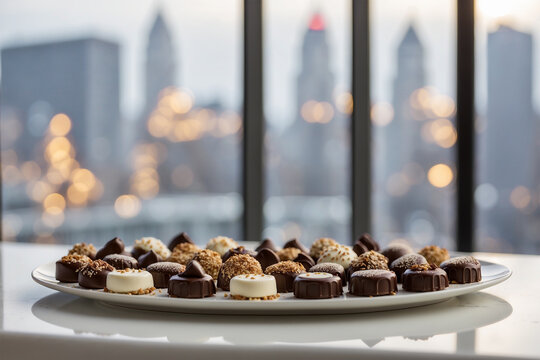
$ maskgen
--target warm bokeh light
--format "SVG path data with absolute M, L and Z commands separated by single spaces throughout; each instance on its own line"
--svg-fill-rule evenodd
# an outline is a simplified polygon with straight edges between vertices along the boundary
M 312 100 L 310 100 L 303 104 L 301 110 L 301 114 L 303 118 L 306 122 L 313 123 L 320 123 L 322 124 L 330 122 L 334 116 L 334 111 L 333 107 L 330 103 L 326 102 L 319 102 Z
M 133 195 L 122 195 L 118 197 L 115 201 L 114 206 L 115 211 L 120 217 L 125 218 L 131 218 L 136 216 L 140 211 L 142 206 L 139 198 Z
M 78 190 L 84 192 L 88 192 L 92 190 L 96 183 L 96 179 L 94 174 L 90 170 L 86 169 L 77 169 L 72 172 L 71 176 L 71 180 L 73 184 Z
M 62 113 L 54 115 L 49 124 L 49 129 L 50 133 L 54 136 L 64 136 L 68 134 L 71 129 L 72 125 L 70 118 L 65 114 Z
M 352 114 L 353 108 L 353 101 L 352 94 L 348 92 L 342 92 L 336 96 L 335 101 L 336 108 L 342 113 L 348 115 Z
M 513 206 L 518 209 L 525 209 L 531 202 L 531 194 L 528 188 L 527 188 L 523 186 L 519 186 L 515 188 L 511 191 L 510 197 L 510 201 Z
M 65 208 L 66 204 L 66 202 L 64 198 L 61 194 L 57 193 L 52 193 L 45 197 L 43 201 L 43 207 L 45 211 L 46 212 L 50 214 L 57 214 L 63 212 Z
M 431 122 L 430 127 L 430 131 L 432 139 L 440 146 L 444 148 L 450 148 L 456 143 L 457 139 L 457 134 L 456 130 L 451 121 L 447 119 L 438 119 Z
M 511 9 L 512 9 L 513 3 L 512 1 L 504 0 L 478 0 L 476 3 L 476 8 L 482 15 L 492 19 L 495 19 L 503 17 L 509 14 Z
M 27 161 L 20 165 L 20 171 L 22 175 L 26 181 L 30 181 L 39 179 L 41 175 L 41 169 L 40 167 L 36 162 L 32 161 Z
M 67 198 L 69 202 L 70 205 L 81 206 L 82 206 L 86 205 L 88 201 L 89 195 L 88 191 L 81 190 L 80 188 L 73 184 L 68 187 L 67 192 Z
M 447 165 L 442 163 L 433 166 L 429 170 L 427 176 L 429 183 L 435 187 L 439 188 L 443 188 L 447 186 L 452 182 L 453 178 L 453 172 L 451 168 Z
M 373 124 L 379 126 L 383 127 L 391 123 L 394 117 L 394 111 L 393 107 L 390 103 L 386 102 L 378 102 L 373 105 L 371 109 L 371 120 Z

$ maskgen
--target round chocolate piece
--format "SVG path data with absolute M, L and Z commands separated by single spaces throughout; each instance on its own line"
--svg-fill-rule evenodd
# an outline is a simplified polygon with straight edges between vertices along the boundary
M 163 261 L 163 260 L 154 250 L 150 250 L 150 251 L 142 255 L 138 258 L 138 262 L 139 268 L 146 268 L 150 265 L 159 262 Z
M 427 264 L 426 259 L 422 256 L 418 254 L 408 254 L 401 257 L 395 260 L 391 264 L 390 269 L 396 273 L 398 283 L 402 283 L 401 278 L 403 273 L 413 265 L 418 265 Z
M 222 257 L 222 262 L 224 262 L 230 258 L 230 257 L 241 254 L 247 254 L 251 256 L 255 257 L 257 253 L 254 251 L 247 249 L 243 246 L 242 246 L 237 247 L 232 249 L 229 249 Z
M 98 259 L 98 260 L 93 261 L 81 268 L 78 274 L 78 281 L 79 285 L 86 288 L 95 289 L 100 289 L 105 288 L 108 273 L 114 270 L 114 267 L 102 260 Z
M 296 239 L 292 239 L 290 240 L 284 244 L 283 248 L 285 249 L 288 248 L 295 248 L 299 249 L 303 252 L 307 254 L 309 254 L 309 249 L 308 249 L 300 242 Z
M 93 244 L 87 244 L 83 242 L 75 244 L 71 250 L 69 250 L 68 255 L 85 255 L 89 257 L 90 259 L 94 260 L 96 255 L 96 249 Z
M 209 275 L 215 280 L 217 280 L 220 268 L 222 264 L 222 260 L 220 254 L 212 250 L 205 249 L 196 253 L 193 259 L 199 262 L 203 268 L 205 272 Z
M 186 267 L 184 265 L 172 262 L 158 262 L 149 265 L 146 269 L 153 277 L 154 285 L 157 288 L 168 288 L 169 279 L 174 275 L 177 275 L 185 271 Z
M 424 264 L 422 265 L 414 265 L 405 271 L 402 276 L 403 290 L 414 292 L 428 292 L 442 290 L 450 286 L 446 272 L 434 264 Z
M 317 261 L 320 256 L 325 249 L 330 246 L 334 246 L 339 244 L 334 240 L 335 239 L 324 237 L 326 238 L 320 238 L 314 241 L 311 246 L 309 255 L 315 260 L 313 261 Z
M 192 261 L 186 266 L 186 270 L 181 274 L 172 276 L 169 280 L 168 289 L 168 293 L 170 297 L 191 298 L 202 298 L 212 296 L 216 293 L 216 289 L 214 281 L 211 276 L 205 273 L 201 265 L 196 261 Z
M 423 247 L 418 253 L 425 257 L 429 264 L 434 264 L 438 266 L 443 262 L 450 258 L 448 250 L 435 245 L 432 245 Z
M 270 266 L 265 270 L 265 274 L 274 276 L 276 281 L 277 291 L 280 293 L 293 292 L 293 282 L 297 275 L 306 271 L 302 264 L 290 261 L 283 261 L 276 264 Z
M 452 258 L 446 261 L 441 264 L 441 268 L 447 273 L 449 281 L 452 283 L 457 283 L 461 284 L 468 283 L 478 282 L 482 280 L 481 269 L 481 265 L 478 260 L 471 256 L 463 256 L 461 257 Z
M 232 257 L 223 263 L 218 275 L 217 286 L 223 290 L 229 291 L 230 280 L 234 277 L 238 275 L 249 274 L 263 274 L 262 269 L 260 263 L 253 257 L 247 254 L 241 254 Z
M 56 271 L 55 276 L 57 281 L 69 283 L 74 283 L 78 282 L 78 271 L 84 266 L 92 261 L 88 256 L 72 254 L 63 257 L 56 262 Z
M 295 279 L 293 284 L 295 297 L 306 299 L 323 299 L 337 297 L 343 295 L 343 288 L 341 280 L 339 277 L 328 273 L 313 273 L 308 273 L 299 274 Z
M 112 266 L 117 270 L 121 270 L 130 268 L 133 269 L 137 269 L 138 267 L 138 263 L 136 259 L 130 256 L 123 255 L 119 254 L 111 254 L 104 257 L 103 260 Z
M 272 250 L 269 248 L 264 248 L 259 251 L 255 257 L 255 258 L 260 264 L 263 271 L 264 272 L 268 266 L 278 263 L 280 260 L 279 256 Z
M 349 293 L 356 296 L 376 296 L 393 295 L 397 293 L 397 280 L 396 275 L 392 271 L 379 269 L 372 269 L 370 270 L 362 270 L 354 272 L 349 279 Z
M 125 246 L 123 241 L 120 238 L 116 237 L 106 243 L 100 250 L 98 250 L 95 256 L 96 259 L 102 259 L 106 256 L 110 254 L 121 254 L 124 250 Z
M 329 273 L 336 276 L 340 277 L 343 286 L 347 286 L 347 274 L 345 270 L 342 265 L 334 263 L 321 263 L 315 265 L 308 270 L 310 272 L 320 272 Z
M 397 259 L 407 254 L 413 253 L 414 251 L 409 246 L 400 244 L 395 244 L 397 245 L 392 245 L 386 248 L 381 251 L 381 254 L 387 257 L 388 259 L 388 264 L 390 264 Z
M 263 249 L 269 249 L 273 251 L 273 252 L 277 252 L 278 250 L 274 243 L 271 239 L 265 239 L 265 240 L 261 242 L 261 243 L 255 250 L 256 252 L 260 252 Z
M 312 257 L 304 253 L 300 253 L 293 261 L 301 264 L 304 266 L 305 270 L 309 270 L 311 267 L 315 265 L 315 262 Z
M 378 243 L 374 240 L 370 234 L 366 233 L 365 233 L 360 236 L 356 242 L 363 245 L 369 250 L 379 251 L 380 247 Z
M 179 244 L 184 243 L 189 243 L 194 244 L 194 243 L 187 233 L 183 232 L 181 232 L 181 233 L 175 236 L 169 243 L 168 247 L 170 251 L 173 251 L 175 247 Z
M 379 269 L 384 270 L 388 270 L 388 259 L 383 255 L 375 251 L 371 250 L 360 255 L 352 261 L 348 271 L 349 278 L 356 271 L 364 270 Z

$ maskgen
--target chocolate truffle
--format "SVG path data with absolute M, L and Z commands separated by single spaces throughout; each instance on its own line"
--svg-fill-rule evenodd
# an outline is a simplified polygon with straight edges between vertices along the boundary
M 169 242 L 168 248 L 171 252 L 178 244 L 185 243 L 189 243 L 194 244 L 194 243 L 187 233 L 183 232 L 181 232 L 181 233 L 177 235 Z
M 315 265 L 315 261 L 308 255 L 304 253 L 300 253 L 293 261 L 299 263 L 303 265 L 306 270 L 308 270 L 313 266 Z
M 193 244 L 189 243 L 181 243 L 175 247 L 171 255 L 166 261 L 181 263 L 180 264 L 186 265 L 192 260 L 196 253 L 202 250 L 197 246 Z
M 63 282 L 70 283 L 74 283 L 78 282 L 78 271 L 84 266 L 92 261 L 88 256 L 84 255 L 73 254 L 71 255 L 64 256 L 56 262 L 56 280 Z
M 270 275 L 262 275 L 248 274 L 246 275 L 239 275 L 232 278 L 230 282 L 230 286 L 231 298 L 238 300 L 273 300 L 279 298 L 279 295 L 277 294 L 276 281 L 274 277 Z
M 336 276 L 340 277 L 340 278 L 344 287 L 347 283 L 347 277 L 346 272 L 342 265 L 334 263 L 321 263 L 315 265 L 308 270 L 310 272 L 320 272 L 329 273 Z
M 285 248 L 281 250 L 276 253 L 280 259 L 280 261 L 285 261 L 289 260 L 291 261 L 295 259 L 302 251 L 297 248 L 291 247 L 289 248 Z
M 108 273 L 114 270 L 114 267 L 102 260 L 98 259 L 93 261 L 82 267 L 78 273 L 78 282 L 80 286 L 91 289 L 103 289 L 106 285 L 106 281 Z
M 165 244 L 160 240 L 153 237 L 143 237 L 143 238 L 135 240 L 135 244 L 132 251 L 133 256 L 137 259 L 143 254 L 147 253 L 151 250 L 153 250 L 163 259 L 168 258 L 171 254 L 171 252 Z
M 359 243 L 363 245 L 369 250 L 373 250 L 379 252 L 380 248 L 379 244 L 374 240 L 370 234 L 366 233 L 364 233 L 357 239 L 356 243 Z
M 186 267 L 184 265 L 172 262 L 158 262 L 149 265 L 146 269 L 153 277 L 154 285 L 157 288 L 168 288 L 168 285 L 170 277 L 184 272 Z
M 323 299 L 337 297 L 343 295 L 343 287 L 340 278 L 331 274 L 318 272 L 314 273 L 308 273 L 299 274 L 295 279 L 293 284 L 295 297 L 306 299 Z
M 403 290 L 414 292 L 428 292 L 442 290 L 449 286 L 448 278 L 446 272 L 434 264 L 424 264 L 420 265 L 413 265 L 402 274 Z
M 205 249 L 200 251 L 194 255 L 193 259 L 199 262 L 203 268 L 205 272 L 209 275 L 215 280 L 217 280 L 219 271 L 221 267 L 222 263 L 222 259 L 220 255 L 216 251 Z
M 106 256 L 105 256 L 103 260 L 108 263 L 116 269 L 119 270 L 128 269 L 126 268 L 137 269 L 138 267 L 138 263 L 136 259 L 130 256 L 123 255 L 117 254 L 111 254 Z
M 418 265 L 427 264 L 426 259 L 422 256 L 418 254 L 408 254 L 401 257 L 395 260 L 391 264 L 390 269 L 396 273 L 398 283 L 401 283 L 401 278 L 403 273 L 413 265 Z
M 106 286 L 104 291 L 108 292 L 133 295 L 143 295 L 151 293 L 155 290 L 152 276 L 148 271 L 130 268 L 123 270 L 115 270 L 108 273 L 106 281 Z
M 338 245 L 338 244 L 334 239 L 330 238 L 319 238 L 312 243 L 310 250 L 310 256 L 314 259 L 318 259 L 323 251 L 329 246 Z
M 481 265 L 478 260 L 471 256 L 463 256 L 461 257 L 452 258 L 446 261 L 441 264 L 441 268 L 446 272 L 451 283 L 456 283 L 460 284 L 478 282 L 482 280 L 481 269 Z
M 222 257 L 222 261 L 224 262 L 230 258 L 230 257 L 241 254 L 246 254 L 250 255 L 254 257 L 256 256 L 256 252 L 245 248 L 244 246 L 240 246 L 232 249 L 229 249 Z
M 98 250 L 95 256 L 95 259 L 102 259 L 106 256 L 110 254 L 121 254 L 124 250 L 125 246 L 123 241 L 120 238 L 116 237 L 106 243 L 100 250 Z
M 68 255 L 84 255 L 88 257 L 93 260 L 95 259 L 96 253 L 96 249 L 93 244 L 87 244 L 83 242 L 75 244 L 71 250 L 69 250 Z
M 423 256 L 424 256 L 428 263 L 437 265 L 438 266 L 443 262 L 449 259 L 450 257 L 447 249 L 443 248 L 433 245 L 427 246 L 421 249 L 418 253 Z
M 260 263 L 256 259 L 249 255 L 245 254 L 242 254 L 231 257 L 222 265 L 218 275 L 217 286 L 222 289 L 228 291 L 229 289 L 230 281 L 234 276 L 246 274 L 263 274 L 262 269 Z
M 274 243 L 271 239 L 265 239 L 265 240 L 261 242 L 259 246 L 255 249 L 255 251 L 259 252 L 263 249 L 269 249 L 273 251 L 273 252 L 277 252 L 278 250 Z
M 139 268 L 146 268 L 150 265 L 159 262 L 163 261 L 162 257 L 157 254 L 154 250 L 150 250 L 150 251 L 140 256 L 139 255 L 138 262 Z
M 206 247 L 207 249 L 212 250 L 218 252 L 222 257 L 230 249 L 238 247 L 238 245 L 236 241 L 231 238 L 226 237 L 222 236 L 220 236 L 210 239 Z
M 173 297 L 188 298 L 202 298 L 212 296 L 216 293 L 216 289 L 214 281 L 211 276 L 205 273 L 201 265 L 196 261 L 190 261 L 186 267 L 185 271 L 181 274 L 172 276 L 169 281 L 168 292 L 169 296 Z
M 375 251 L 371 250 L 360 255 L 352 261 L 349 270 L 349 276 L 353 273 L 360 270 L 366 270 L 375 269 L 388 270 L 388 259 L 383 255 Z
M 353 246 L 353 251 L 358 255 L 360 255 L 364 253 L 369 251 L 367 247 L 363 244 L 357 241 Z
M 362 270 L 354 272 L 349 279 L 349 293 L 356 296 L 376 296 L 393 295 L 397 293 L 397 280 L 396 275 L 392 271 L 379 269 L 372 269 L 370 270 Z
M 387 257 L 388 259 L 388 264 L 390 264 L 395 260 L 403 256 L 414 252 L 411 247 L 408 246 L 403 244 L 397 244 L 389 246 L 381 251 L 381 254 Z
M 356 253 L 349 247 L 342 245 L 335 245 L 326 248 L 322 253 L 318 260 L 318 263 L 324 263 L 326 262 L 337 263 L 341 265 L 347 270 L 353 260 L 357 258 Z
M 261 267 L 263 271 L 269 266 L 277 263 L 281 261 L 278 255 L 272 250 L 268 248 L 264 248 L 259 251 L 255 257 L 255 258 L 261 265 Z
M 270 266 L 266 268 L 265 273 L 268 275 L 272 275 L 276 278 L 277 290 L 280 293 L 293 292 L 293 282 L 296 276 L 301 273 L 305 273 L 305 269 L 302 264 L 291 261 L 283 261 L 276 264 Z
M 303 252 L 307 254 L 309 254 L 309 249 L 306 248 L 301 242 L 296 239 L 291 239 L 285 243 L 283 247 L 284 249 L 289 248 L 295 248 L 299 249 Z

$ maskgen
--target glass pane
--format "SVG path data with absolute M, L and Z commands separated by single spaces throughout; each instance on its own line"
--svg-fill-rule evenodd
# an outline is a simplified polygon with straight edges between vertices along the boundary
M 521 0 L 512 2 L 498 1 L 478 1 L 477 6 L 476 40 L 477 68 L 477 111 L 479 116 L 476 122 L 479 171 L 475 196 L 478 214 L 477 246 L 480 250 L 531 253 L 540 253 L 540 207 L 540 129 L 539 124 L 540 90 L 538 86 L 540 73 L 534 65 L 538 58 L 540 31 L 540 3 L 532 0 L 528 1 Z
M 157 6 L 150 2 L 112 1 L 42 3 L 38 1 L 22 1 L 0 3 L 1 91 L 1 138 L 3 189 L 3 236 L 4 240 L 73 243 L 83 241 L 99 245 L 117 235 L 130 242 L 141 236 L 155 236 L 166 241 L 180 231 L 187 231 L 197 242 L 205 243 L 209 237 L 221 234 L 237 237 L 242 213 L 240 182 L 241 117 L 242 25 L 241 0 L 163 1 Z
M 455 99 L 455 1 L 409 0 L 405 1 L 383 0 L 371 2 L 372 97 L 373 161 L 373 224 L 375 237 L 384 244 L 403 237 L 417 247 L 432 244 L 453 248 L 455 244 L 455 176 L 454 147 L 457 137 L 454 121 Z
M 264 209 L 266 224 L 264 235 L 280 242 L 295 237 L 309 244 L 318 237 L 327 236 L 342 242 L 350 243 L 350 146 L 349 135 L 351 104 L 350 86 L 351 30 L 351 1 L 294 1 L 277 0 L 265 2 L 264 15 L 265 94 L 266 138 L 266 175 L 267 197 Z

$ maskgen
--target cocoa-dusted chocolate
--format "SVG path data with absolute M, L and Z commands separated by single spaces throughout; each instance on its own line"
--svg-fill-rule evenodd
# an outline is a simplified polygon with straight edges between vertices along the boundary
M 276 264 L 270 266 L 265 269 L 265 274 L 274 276 L 276 280 L 277 291 L 280 293 L 293 292 L 293 282 L 297 275 L 305 272 L 305 268 L 301 263 L 297 263 L 292 261 L 283 261 Z
M 348 270 L 349 272 L 349 277 L 353 273 L 360 270 L 366 270 L 375 269 L 388 270 L 388 259 L 383 255 L 373 250 L 371 250 L 360 255 L 352 261 L 350 266 Z
M 154 283 L 154 287 L 159 288 L 168 288 L 168 285 L 170 277 L 184 272 L 186 268 L 184 265 L 172 262 L 157 262 L 149 265 L 146 270 L 152 275 Z
M 133 269 L 137 269 L 138 267 L 138 263 L 136 259 L 130 256 L 123 255 L 119 254 L 111 254 L 104 257 L 103 260 L 108 263 L 112 266 L 117 270 L 121 270 L 130 268 Z
M 341 280 L 339 277 L 328 273 L 308 273 L 299 274 L 294 280 L 293 286 L 295 297 L 305 299 L 323 299 L 337 297 L 343 295 L 343 288 Z
M 251 250 L 248 249 L 243 246 L 242 246 L 237 247 L 232 249 L 229 249 L 222 257 L 222 261 L 224 262 L 230 258 L 230 257 L 241 254 L 247 254 L 251 256 L 255 257 L 257 253 L 255 251 Z
M 120 254 L 124 251 L 125 245 L 121 238 L 115 237 L 109 241 L 99 250 L 97 252 L 95 256 L 95 259 L 102 259 L 106 256 L 110 254 Z
M 169 280 L 168 291 L 169 296 L 183 298 L 202 298 L 212 296 L 216 293 L 216 289 L 214 281 L 211 276 L 205 273 L 201 265 L 196 261 L 190 261 L 186 267 L 185 271 L 181 274 L 172 276 Z
M 80 286 L 91 289 L 101 289 L 106 287 L 106 282 L 107 276 L 109 272 L 114 271 L 114 267 L 103 260 L 99 259 L 91 262 L 87 264 L 80 269 L 78 273 L 78 282 Z
M 398 283 L 401 283 L 402 274 L 408 269 L 414 265 L 419 265 L 428 264 L 425 258 L 418 254 L 408 254 L 401 257 L 395 260 L 391 264 L 390 269 L 396 273 Z
M 200 251 L 194 255 L 193 259 L 199 262 L 203 268 L 205 272 L 209 275 L 215 280 L 217 280 L 219 271 L 221 267 L 222 263 L 222 259 L 219 253 L 209 249 L 205 249 Z
M 306 248 L 301 242 L 296 239 L 291 239 L 285 243 L 283 247 L 284 249 L 289 248 L 295 248 L 299 249 L 303 252 L 307 254 L 309 254 L 309 249 Z
M 413 265 L 403 273 L 402 278 L 403 290 L 414 292 L 428 292 L 442 290 L 450 286 L 446 272 L 434 264 L 422 264 L 420 265 Z
M 315 265 L 315 262 L 313 258 L 312 258 L 308 255 L 304 253 L 301 253 L 292 261 L 302 264 L 305 269 L 308 270 L 313 266 Z
M 169 242 L 168 247 L 170 251 L 173 251 L 175 247 L 179 244 L 184 243 L 188 243 L 195 244 L 186 232 L 181 232 L 181 233 L 177 235 Z
M 405 255 L 410 254 L 414 252 L 412 248 L 410 246 L 402 244 L 394 244 L 396 245 L 391 245 L 387 247 L 381 251 L 381 254 L 387 257 L 388 259 L 388 263 L 390 264 L 397 259 Z
M 83 242 L 75 244 L 71 250 L 69 250 L 68 255 L 84 255 L 88 257 L 93 260 L 95 259 L 96 254 L 97 250 L 93 244 L 87 244 Z
M 349 293 L 356 296 L 366 296 L 370 297 L 375 296 L 393 295 L 397 293 L 397 279 L 395 273 L 389 270 L 375 269 L 363 270 L 353 272 L 349 280 Z
M 146 268 L 150 265 L 159 262 L 163 261 L 162 257 L 155 252 L 154 250 L 150 250 L 150 251 L 138 257 L 138 264 L 140 269 Z
M 451 283 L 456 283 L 460 284 L 478 282 L 482 280 L 481 269 L 481 265 L 478 260 L 471 256 L 463 256 L 461 257 L 452 258 L 446 261 L 441 264 L 441 268 L 446 272 Z
M 438 266 L 443 262 L 449 259 L 450 257 L 448 250 L 434 245 L 429 245 L 431 246 L 426 246 L 419 251 L 418 253 L 426 258 L 429 264 L 434 264 Z
M 255 258 L 260 264 L 263 271 L 269 266 L 277 263 L 281 261 L 279 257 L 274 251 L 269 248 L 264 248 L 259 251 L 255 257 Z
M 372 237 L 369 233 L 364 233 L 357 239 L 356 243 L 358 243 L 362 244 L 369 250 L 379 251 L 380 250 L 380 246 L 379 245 Z
M 278 249 L 275 244 L 272 240 L 267 238 L 268 239 L 264 239 L 255 250 L 256 252 L 260 252 L 263 249 L 269 249 L 273 251 L 273 252 L 277 252 L 278 250 Z
M 263 274 L 261 266 L 259 262 L 253 257 L 249 255 L 245 254 L 240 254 L 230 258 L 225 262 L 223 264 L 218 275 L 217 286 L 223 290 L 229 291 L 230 280 L 235 276 L 239 275 L 248 274 Z
M 347 285 L 347 273 L 343 267 L 342 265 L 334 263 L 321 263 L 315 265 L 308 270 L 310 272 L 320 272 L 329 273 L 336 276 L 340 277 L 343 286 Z
M 78 271 L 84 266 L 92 261 L 88 256 L 84 255 L 72 254 L 63 257 L 55 263 L 56 269 L 55 276 L 57 281 L 69 283 L 74 283 L 78 282 Z
M 285 248 L 281 250 L 280 250 L 276 253 L 280 259 L 280 261 L 285 261 L 289 260 L 291 261 L 295 259 L 298 255 L 298 254 L 302 253 L 302 250 L 294 247 L 288 247 L 290 248 Z
M 311 246 L 309 255 L 315 260 L 319 258 L 321 254 L 327 247 L 335 245 L 339 245 L 338 244 L 334 239 L 324 237 L 326 238 L 320 238 L 314 241 Z

